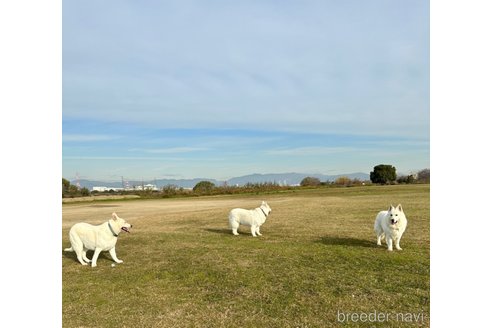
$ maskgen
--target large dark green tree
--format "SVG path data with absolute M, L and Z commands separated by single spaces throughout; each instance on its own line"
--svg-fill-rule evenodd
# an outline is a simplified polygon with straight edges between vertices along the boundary
M 381 164 L 376 166 L 375 166 L 373 171 L 371 172 L 370 173 L 370 179 L 373 183 L 382 184 L 386 184 L 395 181 L 397 178 L 396 172 L 396 168 L 394 166 L 385 164 Z

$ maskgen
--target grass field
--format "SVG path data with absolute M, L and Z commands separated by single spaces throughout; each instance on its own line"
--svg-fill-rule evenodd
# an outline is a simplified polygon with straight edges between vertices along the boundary
M 69 247 L 68 232 L 71 225 L 81 221 L 97 224 L 107 221 L 113 211 L 134 225 L 131 234 L 122 233 L 116 248 L 118 256 L 124 263 L 111 267 L 112 260 L 107 252 L 101 253 L 96 268 L 79 265 L 74 253 L 63 252 L 63 327 L 429 327 L 430 267 L 430 185 L 397 185 L 318 189 L 262 195 L 222 196 L 181 199 L 110 201 L 63 204 L 62 248 Z M 408 227 L 401 241 L 402 251 L 387 252 L 385 247 L 377 247 L 373 226 L 376 213 L 400 202 L 408 219 Z M 233 236 L 228 227 L 227 213 L 234 207 L 253 208 L 258 206 L 265 199 L 273 210 L 262 230 L 262 237 L 253 238 L 246 227 L 240 227 L 241 236 Z M 379 315 L 378 321 L 370 320 Z

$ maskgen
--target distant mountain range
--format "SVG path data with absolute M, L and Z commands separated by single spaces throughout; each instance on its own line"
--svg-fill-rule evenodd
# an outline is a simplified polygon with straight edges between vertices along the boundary
M 161 179 L 138 181 L 134 180 L 130 181 L 124 181 L 124 184 L 129 187 L 140 186 L 143 184 L 155 184 L 159 189 L 165 186 L 170 185 L 186 188 L 193 188 L 199 181 L 209 181 L 217 185 L 242 186 L 248 183 L 264 183 L 268 182 L 277 183 L 281 185 L 299 185 L 303 178 L 308 177 L 314 177 L 323 182 L 330 181 L 334 181 L 338 178 L 343 176 L 352 179 L 356 178 L 362 181 L 369 180 L 369 173 L 355 173 L 335 175 L 314 174 L 302 173 L 289 173 L 267 174 L 253 174 L 239 177 L 235 177 L 224 181 L 206 178 L 182 179 Z M 72 185 L 79 183 L 81 187 L 87 187 L 90 191 L 94 187 L 123 188 L 123 181 L 113 182 L 98 181 L 92 180 L 81 179 L 78 181 L 71 181 Z
M 278 174 L 253 174 L 240 177 L 232 178 L 226 181 L 228 185 L 237 185 L 241 186 L 248 183 L 255 183 L 274 182 L 283 185 L 297 185 L 306 177 L 313 177 L 318 178 L 321 182 L 329 181 L 333 181 L 342 176 L 348 177 L 352 179 L 357 178 L 361 180 L 369 180 L 369 175 L 365 173 L 356 173 L 337 175 L 310 174 L 300 173 L 280 173 Z

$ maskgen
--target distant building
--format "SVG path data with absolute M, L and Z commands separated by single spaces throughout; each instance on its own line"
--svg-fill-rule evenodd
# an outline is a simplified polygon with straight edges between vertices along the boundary
M 158 189 L 156 185 L 152 184 L 147 184 L 145 185 L 140 185 L 134 186 L 133 190 L 139 190 L 137 191 L 148 190 L 157 191 Z
M 116 191 L 114 192 L 125 191 L 137 191 L 148 190 L 157 191 L 158 189 L 156 185 L 152 184 L 147 184 L 145 185 L 136 185 L 132 187 L 126 186 L 128 187 L 122 188 L 112 187 L 100 186 L 96 186 L 92 187 L 92 191 L 103 192 Z
M 94 186 L 93 188 L 92 186 L 92 191 L 103 192 L 107 192 L 111 191 L 111 190 L 116 192 L 117 191 L 122 191 L 126 189 L 113 187 L 99 186 Z
M 104 186 L 94 186 L 93 188 L 92 186 L 92 191 L 102 192 L 109 191 L 109 188 Z

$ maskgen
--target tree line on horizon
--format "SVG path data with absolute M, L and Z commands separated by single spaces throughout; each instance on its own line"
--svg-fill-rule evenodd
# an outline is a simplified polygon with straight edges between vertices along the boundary
M 85 186 L 81 188 L 72 184 L 66 179 L 62 178 L 62 198 L 69 198 L 94 195 L 111 194 L 134 194 L 150 198 L 163 198 L 183 196 L 194 196 L 247 193 L 276 192 L 286 190 L 292 190 L 296 188 L 331 187 L 347 187 L 360 186 L 374 184 L 399 184 L 430 183 L 430 169 L 424 169 L 415 174 L 397 176 L 396 169 L 393 165 L 381 164 L 374 167 L 373 171 L 370 172 L 370 180 L 363 181 L 356 178 L 352 179 L 346 176 L 342 176 L 333 181 L 327 181 L 323 182 L 319 179 L 315 177 L 307 176 L 300 182 L 300 186 L 282 186 L 276 182 L 248 183 L 242 186 L 229 186 L 226 184 L 218 186 L 212 182 L 204 180 L 197 183 L 192 190 L 187 189 L 174 185 L 167 185 L 158 190 L 132 190 L 100 192 L 94 191 L 90 192 Z
M 424 183 L 430 183 L 430 169 L 425 169 L 421 170 L 416 174 L 397 176 L 396 169 L 393 165 L 382 164 L 375 166 L 372 172 L 370 172 L 370 181 L 362 181 L 356 178 L 352 179 L 346 176 L 342 176 L 333 181 L 321 182 L 317 177 L 305 177 L 300 184 L 302 186 L 321 186 L 325 185 L 346 186 L 357 186 L 369 184 L 379 184 L 383 185 L 388 184 L 401 184 Z

